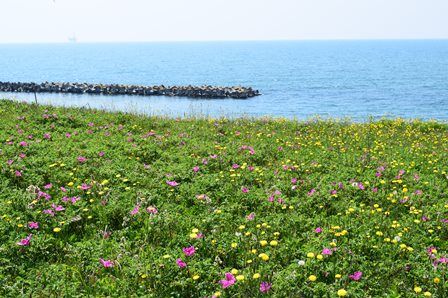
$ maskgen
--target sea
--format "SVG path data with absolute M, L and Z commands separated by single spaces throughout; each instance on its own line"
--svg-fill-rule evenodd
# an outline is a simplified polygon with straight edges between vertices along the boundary
M 21 82 L 75 82 L 153 85 L 184 85 L 249 86 L 259 90 L 263 95 L 248 99 L 199 99 L 176 97 L 107 96 L 97 95 L 37 94 L 38 103 L 51 105 L 84 107 L 170 117 L 280 117 L 303 120 L 322 118 L 349 119 L 353 121 L 366 121 L 383 118 L 397 118 L 448 121 L 448 40 L 340 40 L 332 41 L 170 42 L 136 43 L 72 43 L 50 44 L 0 44 L 0 81 Z M 0 93 L 0 98 L 12 98 L 20 101 L 35 102 L 34 93 Z

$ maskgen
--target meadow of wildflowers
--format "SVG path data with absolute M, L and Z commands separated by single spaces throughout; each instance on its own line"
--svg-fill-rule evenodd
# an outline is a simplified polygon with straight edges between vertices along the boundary
M 388 120 L 360 124 L 343 121 L 320 121 L 298 122 L 279 119 L 168 119 L 82 109 L 46 107 L 0 100 L 0 296 L 72 297 L 91 296 L 133 297 L 448 297 L 448 125 L 435 122 Z

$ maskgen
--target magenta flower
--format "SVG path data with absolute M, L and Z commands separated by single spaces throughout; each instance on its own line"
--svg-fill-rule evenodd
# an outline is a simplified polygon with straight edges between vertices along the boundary
M 260 285 L 260 292 L 265 293 L 267 293 L 271 288 L 272 284 L 267 282 L 262 282 Z
M 52 216 L 55 216 L 55 214 L 53 210 L 51 209 L 45 209 L 47 210 L 43 210 L 44 215 L 45 214 L 48 214 Z
M 196 250 L 194 246 L 189 246 L 191 247 L 187 247 L 182 249 L 185 255 L 187 256 L 191 256 L 195 254 Z
M 109 260 L 105 260 L 101 258 L 99 259 L 101 264 L 102 264 L 104 268 L 110 268 L 114 266 L 114 265 L 113 261 Z
M 90 185 L 83 183 L 82 182 L 81 189 L 83 190 L 87 190 L 91 188 L 91 185 Z
M 324 248 L 322 251 L 322 255 L 331 255 L 332 254 L 332 250 L 327 248 Z
M 178 258 L 176 261 L 177 266 L 180 268 L 184 268 L 188 265 L 183 261 L 181 260 L 183 259 Z
M 17 177 L 21 177 L 22 176 L 22 172 L 17 170 L 15 172 L 15 176 Z
M 18 144 L 22 147 L 24 147 L 28 146 L 27 142 L 23 141 L 22 141 Z
M 349 277 L 351 280 L 358 281 L 361 279 L 363 273 L 361 271 L 357 271 L 355 272 L 351 275 L 349 275 Z
M 39 227 L 39 226 L 38 222 L 29 222 L 28 225 L 29 228 L 32 229 L 38 229 Z
M 229 272 L 227 273 L 225 273 L 225 279 L 219 281 L 222 286 L 224 289 L 234 284 L 235 284 L 236 280 L 234 276 Z
M 244 187 L 241 189 L 243 193 L 248 193 L 249 191 L 249 189 L 245 187 Z
M 87 161 L 87 158 L 82 156 L 80 156 L 76 159 L 81 163 L 83 163 Z
M 310 196 L 312 196 L 316 191 L 314 188 L 310 190 L 307 195 Z
M 135 215 L 139 212 L 140 206 L 141 205 L 137 204 L 130 213 L 131 215 Z
M 360 182 L 359 181 L 358 185 L 357 185 L 360 190 L 365 190 L 365 189 L 364 185 Z
M 234 169 L 238 169 L 240 166 L 237 164 L 233 164 L 232 167 Z
M 61 211 L 65 210 L 65 208 L 63 206 L 59 205 L 52 204 L 52 208 L 56 211 L 58 212 Z
M 22 246 L 28 246 L 30 245 L 30 241 L 32 237 L 32 234 L 29 234 L 26 238 L 22 239 L 18 242 L 17 241 L 17 245 Z
M 175 187 L 179 185 L 180 184 L 175 181 L 166 181 L 166 183 L 170 186 Z
M 322 232 L 322 228 L 321 227 L 317 227 L 315 230 L 315 233 L 321 233 Z

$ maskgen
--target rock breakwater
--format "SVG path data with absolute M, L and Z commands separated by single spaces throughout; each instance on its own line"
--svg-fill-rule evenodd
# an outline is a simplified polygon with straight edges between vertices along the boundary
M 53 82 L 35 83 L 9 82 L 0 82 L 0 91 L 7 92 L 18 92 L 61 93 L 84 94 L 119 95 L 163 96 L 178 96 L 198 98 L 231 98 L 244 99 L 260 95 L 259 91 L 255 90 L 250 87 L 227 87 L 205 86 L 170 86 L 166 87 L 162 85 L 158 86 L 125 85 L 117 84 L 99 84 L 77 83 L 57 83 Z

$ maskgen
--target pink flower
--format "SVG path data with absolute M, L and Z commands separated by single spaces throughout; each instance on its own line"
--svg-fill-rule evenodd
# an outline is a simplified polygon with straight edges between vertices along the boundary
M 232 167 L 234 169 L 238 169 L 240 166 L 237 164 L 233 164 Z
M 250 221 L 254 220 L 255 216 L 255 213 L 251 212 L 253 213 L 250 213 L 250 214 L 246 216 L 246 219 Z
M 150 206 L 146 208 L 146 211 L 151 214 L 157 214 L 158 212 L 157 208 L 153 206 Z
M 175 181 L 166 181 L 166 183 L 170 186 L 175 187 L 179 185 L 180 184 Z
M 39 226 L 38 222 L 29 222 L 28 225 L 29 228 L 32 229 L 38 229 L 39 227 Z
M 52 204 L 52 208 L 56 211 L 58 212 L 61 211 L 65 210 L 65 208 L 63 206 L 59 205 L 56 206 L 55 204 Z
M 194 246 L 189 246 L 191 247 L 187 247 L 182 249 L 185 255 L 187 256 L 191 256 L 195 254 L 196 250 Z
M 51 189 L 52 187 L 52 183 L 50 183 L 46 185 L 45 184 L 44 189 Z
M 46 139 L 51 139 L 51 135 L 49 133 L 45 133 L 43 137 Z
M 17 245 L 22 246 L 28 246 L 30 245 L 30 241 L 32 237 L 32 234 L 29 234 L 26 238 L 22 239 L 18 242 L 17 241 Z
M 87 190 L 91 188 L 91 185 L 90 185 L 83 183 L 82 182 L 81 189 L 83 190 Z
M 130 213 L 131 215 L 135 215 L 139 212 L 140 206 L 141 205 L 137 204 Z
M 351 280 L 358 281 L 360 280 L 362 276 L 362 272 L 361 271 L 357 271 L 355 272 L 351 275 L 349 275 L 349 277 Z
M 71 134 L 69 133 L 67 133 L 64 135 L 68 138 L 72 137 L 71 136 Z
M 98 153 L 99 157 L 102 157 L 106 154 L 102 151 Z
M 76 159 L 81 163 L 83 163 L 87 161 L 87 158 L 82 156 L 80 156 Z
M 321 233 L 322 232 L 322 228 L 321 227 L 317 227 L 315 230 L 315 233 Z
M 195 166 L 194 168 L 193 166 L 193 170 L 196 174 L 200 169 L 199 166 Z
M 183 259 L 178 258 L 176 261 L 177 266 L 180 268 L 184 268 L 188 265 L 183 261 L 181 260 Z
M 248 193 L 249 191 L 249 189 L 245 187 L 244 187 L 241 189 L 243 193 Z
M 332 250 L 327 248 L 324 248 L 322 251 L 322 255 L 332 255 Z
M 28 146 L 27 142 L 23 141 L 22 141 L 18 144 L 22 147 L 24 147 Z
M 64 187 L 60 187 L 60 190 L 63 192 L 67 192 L 67 189 Z
M 310 190 L 307 195 L 310 196 L 312 196 L 316 191 L 314 188 Z
M 45 214 L 48 214 L 52 216 L 55 216 L 55 214 L 53 210 L 51 209 L 45 209 L 47 210 L 43 210 L 44 215 Z
M 262 282 L 260 285 L 260 292 L 265 293 L 267 293 L 270 289 L 272 285 L 271 283 L 266 282 Z
M 360 190 L 365 190 L 365 189 L 364 185 L 360 182 L 359 181 L 358 185 L 357 185 Z
M 105 268 L 110 268 L 114 266 L 114 265 L 113 261 L 109 260 L 105 260 L 101 258 L 100 259 L 99 258 L 100 262 L 104 267 Z
M 17 177 L 21 177 L 22 176 L 22 172 L 17 170 L 15 172 L 15 176 Z
M 219 281 L 222 286 L 224 289 L 234 284 L 235 284 L 236 280 L 234 276 L 229 272 L 227 273 L 225 273 L 225 279 Z

